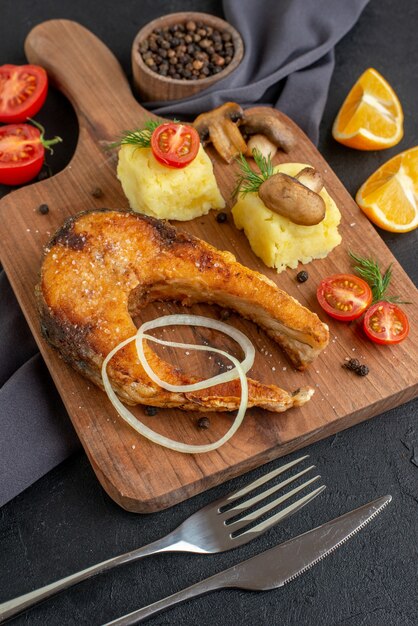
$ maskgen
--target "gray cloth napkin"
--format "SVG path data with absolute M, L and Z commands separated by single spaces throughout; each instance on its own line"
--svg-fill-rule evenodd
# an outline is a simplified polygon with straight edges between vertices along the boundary
M 319 126 L 324 109 L 334 64 L 334 45 L 352 28 L 369 0 L 224 0 L 223 5 L 225 17 L 241 34 L 245 46 L 244 58 L 239 66 L 229 77 L 219 81 L 212 87 L 184 101 L 150 103 L 147 107 L 159 114 L 174 117 L 193 116 L 200 112 L 209 110 L 227 101 L 237 101 L 245 108 L 256 104 L 274 106 L 290 116 L 316 144 L 318 140 Z
M 333 47 L 353 26 L 368 0 L 223 0 L 225 18 L 236 27 L 244 38 L 245 54 L 241 64 L 231 77 L 220 81 L 212 88 L 183 102 L 168 103 L 153 103 L 149 105 L 154 111 L 171 116 L 195 115 L 227 101 L 237 101 L 245 107 L 256 103 L 274 105 L 287 114 L 301 126 L 313 141 L 317 142 L 319 125 L 325 104 L 333 67 Z M 57 392 L 51 380 L 4 273 L 0 271 L 0 506 L 15 496 L 79 448 L 80 444 Z

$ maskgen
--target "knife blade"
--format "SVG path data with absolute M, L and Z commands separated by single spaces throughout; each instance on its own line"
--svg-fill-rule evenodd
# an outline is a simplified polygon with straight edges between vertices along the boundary
M 130 626 L 178 603 L 214 590 L 224 588 L 237 588 L 251 590 L 269 590 L 281 587 L 308 570 L 343 544 L 365 526 L 387 506 L 392 499 L 392 495 L 386 495 L 270 549 L 217 574 L 199 582 L 168 597 L 107 623 L 103 626 Z
M 388 494 L 371 502 L 302 534 L 233 567 L 229 570 L 232 577 L 236 573 L 237 587 L 242 589 L 265 590 L 281 587 L 309 569 L 343 544 L 372 520 L 393 498 Z M 256 581 L 254 574 L 257 570 Z

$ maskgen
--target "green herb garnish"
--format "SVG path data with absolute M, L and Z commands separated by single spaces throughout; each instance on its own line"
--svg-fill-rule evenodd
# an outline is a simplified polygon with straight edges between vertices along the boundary
M 351 252 L 348 253 L 354 262 L 353 266 L 358 275 L 364 279 L 368 283 L 371 288 L 373 296 L 373 302 L 384 301 L 400 304 L 411 304 L 411 302 L 401 300 L 398 296 L 391 296 L 385 295 L 391 281 L 392 275 L 392 262 L 382 275 L 378 262 L 371 258 L 361 257 Z
M 252 170 L 248 162 L 242 153 L 236 159 L 241 172 L 237 179 L 236 185 L 232 194 L 234 198 L 240 193 L 244 195 L 248 193 L 254 193 L 258 191 L 262 183 L 264 182 L 274 174 L 274 169 L 271 161 L 270 154 L 266 159 L 257 148 L 253 150 L 253 157 L 256 164 L 260 171 L 259 175 Z
M 167 122 L 167 120 L 159 120 L 149 119 L 144 123 L 144 127 L 139 129 L 123 131 L 119 140 L 110 144 L 109 148 L 119 147 L 123 145 L 133 145 L 139 148 L 145 148 L 150 147 L 151 137 L 155 129 L 159 126 Z M 177 120 L 173 120 L 174 123 L 177 123 Z

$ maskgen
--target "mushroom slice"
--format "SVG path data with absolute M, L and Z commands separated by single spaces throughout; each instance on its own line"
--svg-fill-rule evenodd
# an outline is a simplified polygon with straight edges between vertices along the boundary
M 253 156 L 253 150 L 258 150 L 262 156 L 266 158 L 270 157 L 272 159 L 275 155 L 278 149 L 276 145 L 272 142 L 264 135 L 258 134 L 250 136 L 247 145 L 247 149 L 246 156 L 251 157 Z
M 238 154 L 246 152 L 247 146 L 237 124 L 243 117 L 244 113 L 242 108 L 237 104 L 232 102 L 228 102 L 208 112 L 200 114 L 195 120 L 193 124 L 198 132 L 203 143 L 212 142 L 216 150 L 225 161 L 229 164 Z
M 264 135 L 276 146 L 280 148 L 285 152 L 289 152 L 296 144 L 296 139 L 292 131 L 278 118 L 273 109 L 265 107 L 251 112 L 245 112 L 244 117 L 241 123 L 241 129 L 245 135 L 250 135 L 259 134 Z
M 321 174 L 316 170 L 312 167 L 309 166 L 302 169 L 295 177 L 298 181 L 307 187 L 314 192 L 319 193 L 323 187 L 323 180 Z
M 271 210 L 287 218 L 296 224 L 307 226 L 315 225 L 322 221 L 325 216 L 325 204 L 322 197 L 294 178 L 282 173 L 277 173 L 263 182 L 258 191 L 259 196 L 266 206 Z

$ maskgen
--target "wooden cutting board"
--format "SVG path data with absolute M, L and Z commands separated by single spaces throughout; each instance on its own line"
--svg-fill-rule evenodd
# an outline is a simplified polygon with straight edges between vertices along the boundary
M 356 323 L 342 324 L 327 318 L 316 303 L 315 290 L 320 279 L 330 274 L 349 271 L 348 249 L 363 255 L 372 255 L 385 267 L 394 261 L 393 282 L 397 292 L 418 304 L 416 289 L 326 162 L 299 128 L 281 113 L 276 114 L 291 127 L 298 137 L 297 147 L 288 155 L 279 152 L 274 162 L 295 161 L 313 164 L 321 173 L 327 188 L 341 210 L 343 243 L 325 259 L 308 265 L 309 281 L 300 285 L 295 278 L 297 269 L 278 274 L 267 268 L 252 252 L 245 236 L 235 228 L 231 218 L 227 224 L 217 224 L 214 213 L 177 227 L 203 238 L 219 248 L 232 251 L 240 262 L 265 274 L 305 305 L 315 311 L 330 325 L 330 344 L 306 373 L 294 371 L 276 344 L 254 325 L 234 315 L 228 320 L 250 337 L 258 351 L 251 377 L 292 390 L 304 385 L 312 385 L 317 392 L 306 406 L 280 414 L 251 409 L 237 434 L 219 450 L 203 455 L 184 455 L 157 446 L 143 439 L 118 417 L 104 393 L 75 373 L 41 337 L 35 306 L 34 287 L 38 279 L 42 247 L 67 216 L 79 211 L 101 207 L 127 208 L 127 202 L 115 175 L 115 157 L 104 150 L 104 146 L 117 138 L 122 130 L 140 126 L 150 115 L 134 99 L 120 65 L 100 40 L 79 24 L 64 20 L 52 20 L 39 25 L 29 33 L 25 47 L 29 61 L 45 66 L 53 83 L 70 99 L 77 113 L 80 129 L 76 152 L 70 164 L 55 177 L 14 191 L 0 202 L 0 247 L 1 259 L 28 322 L 98 478 L 109 495 L 125 509 L 143 513 L 163 509 L 248 470 L 335 433 L 409 400 L 418 394 L 418 328 L 414 322 L 408 340 L 395 347 L 380 347 L 367 341 Z M 136 411 L 148 424 L 173 438 L 202 443 L 220 437 L 232 421 L 231 416 L 210 414 L 210 429 L 198 429 L 195 422 L 202 415 L 172 410 L 160 411 L 155 417 L 146 417 L 140 406 Z M 229 198 L 234 179 L 232 166 L 225 165 L 210 151 L 218 182 L 225 197 Z M 341 366 L 347 357 L 355 357 L 368 364 L 371 374 L 361 379 Z M 178 306 L 162 303 L 144 309 L 143 319 L 180 310 Z M 217 317 L 220 310 L 213 306 L 193 306 L 192 312 Z M 49 215 L 41 215 L 36 208 L 46 202 L 50 208 Z M 104 196 L 97 200 L 91 193 L 98 186 Z M 183 354 L 183 366 L 190 365 Z

